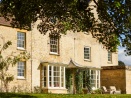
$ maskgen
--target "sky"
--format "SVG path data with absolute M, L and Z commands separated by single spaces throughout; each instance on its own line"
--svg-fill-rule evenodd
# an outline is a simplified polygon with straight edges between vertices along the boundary
M 125 48 L 119 48 L 118 56 L 118 60 L 121 61 L 122 61 L 126 64 L 124 65 L 131 65 L 131 56 L 125 56 L 124 49 Z

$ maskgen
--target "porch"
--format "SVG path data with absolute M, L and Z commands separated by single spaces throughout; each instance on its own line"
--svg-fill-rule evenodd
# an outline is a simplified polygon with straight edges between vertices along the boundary
M 41 75 L 40 80 L 41 78 L 40 86 L 43 93 L 61 93 L 65 94 L 67 93 L 71 94 L 82 93 L 87 93 L 87 91 L 91 91 L 91 89 L 95 89 L 100 88 L 100 68 L 91 67 L 87 66 L 84 66 L 80 65 L 72 60 L 71 59 L 69 64 L 56 63 L 46 62 L 41 63 Z

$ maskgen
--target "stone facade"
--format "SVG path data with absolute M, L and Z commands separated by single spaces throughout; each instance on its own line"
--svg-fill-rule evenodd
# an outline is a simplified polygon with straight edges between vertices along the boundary
M 7 26 L 2 26 L 1 24 L 0 29 L 0 36 L 4 38 L 2 40 L 0 37 L 0 42 L 1 46 L 4 42 L 11 41 L 12 43 L 12 44 L 8 49 L 3 52 L 3 56 L 9 56 L 12 52 L 16 52 L 13 54 L 16 55 L 20 53 L 20 52 L 27 51 L 29 53 L 31 53 L 31 33 L 26 30 L 21 30 L 16 28 L 12 28 Z M 25 79 L 19 79 L 17 76 L 17 66 L 16 64 L 13 68 L 11 64 L 9 68 L 9 73 L 14 75 L 14 81 L 9 83 L 9 90 L 13 92 L 18 90 L 21 91 L 30 92 L 31 90 L 31 60 L 29 59 L 26 63 L 26 71 L 27 69 Z M 26 33 L 26 50 L 21 50 L 17 48 L 17 33 L 18 31 Z M 1 85 L 3 85 L 0 81 L 0 88 L 4 87 Z
M 130 91 L 131 85 L 131 67 L 129 66 L 110 66 L 106 67 L 107 66 L 103 67 L 102 66 L 101 75 L 101 86 L 107 86 L 105 87 L 109 88 L 109 86 L 116 86 L 116 88 L 121 90 L 122 93 L 131 94 L 131 89 Z
M 118 54 L 116 53 L 112 53 L 112 61 L 110 62 L 108 62 L 108 53 L 106 49 L 104 49 L 102 45 L 98 43 L 98 41 L 94 38 L 92 38 L 92 35 L 88 32 L 89 33 L 77 32 L 75 33 L 71 31 L 67 31 L 67 33 L 66 35 L 62 34 L 59 40 L 59 53 L 58 55 L 50 53 L 50 40 L 49 33 L 48 31 L 46 35 L 39 34 L 41 33 L 37 30 L 37 25 L 39 22 L 38 20 L 34 25 L 31 31 L 21 30 L 16 28 L 12 28 L 8 26 L 5 26 L 1 25 L 0 28 L 0 35 L 2 35 L 5 39 L 5 41 L 9 40 L 12 41 L 13 45 L 3 54 L 7 55 L 11 52 L 14 51 L 17 53 L 27 50 L 26 51 L 31 54 L 31 58 L 26 62 L 26 75 L 25 79 L 18 79 L 17 76 L 17 68 L 16 66 L 12 67 L 10 67 L 10 74 L 11 72 L 14 76 L 14 82 L 13 80 L 10 84 L 10 91 L 15 87 L 18 89 L 23 90 L 34 91 L 34 87 L 38 87 L 37 86 L 42 88 L 42 82 L 41 64 L 46 62 L 51 65 L 63 66 L 68 67 L 70 60 L 72 60 L 83 67 L 88 67 L 91 69 L 99 69 L 100 71 L 101 66 L 111 66 L 118 65 Z M 25 32 L 26 34 L 26 49 L 24 50 L 17 49 L 17 31 Z M 91 51 L 91 59 L 89 60 L 84 60 L 84 47 L 86 46 L 90 47 Z M 66 87 L 63 91 L 60 89 L 48 89 L 47 93 L 48 92 L 57 93 L 55 92 L 63 93 L 67 93 Z M 48 88 L 44 89 L 45 90 Z M 0 85 L 1 87 L 1 83 Z

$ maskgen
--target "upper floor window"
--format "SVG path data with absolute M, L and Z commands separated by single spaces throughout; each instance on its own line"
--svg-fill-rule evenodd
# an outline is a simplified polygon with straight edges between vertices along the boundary
M 112 54 L 109 50 L 108 52 L 108 61 L 111 62 L 112 60 Z
M 17 47 L 20 48 L 25 49 L 25 33 L 21 32 L 17 32 Z
M 50 53 L 59 54 L 59 37 L 55 36 L 50 36 Z
M 20 78 L 25 78 L 25 62 L 21 61 L 19 61 L 17 67 L 17 77 Z
M 84 60 L 90 60 L 91 58 L 90 54 L 91 56 L 90 52 L 91 53 L 90 51 L 90 47 L 84 47 Z

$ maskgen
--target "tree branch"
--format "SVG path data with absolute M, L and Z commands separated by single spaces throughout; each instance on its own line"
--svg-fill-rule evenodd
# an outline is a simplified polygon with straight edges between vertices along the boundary
M 97 4 L 96 0 L 93 0 L 96 5 L 98 6 L 98 2 Z

